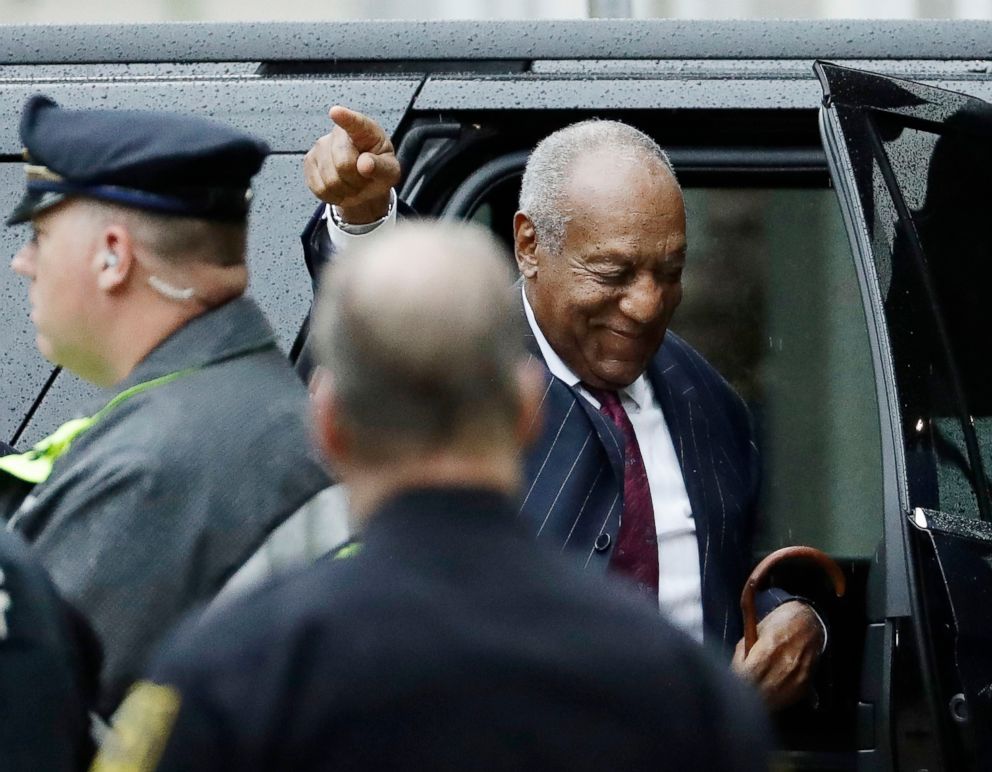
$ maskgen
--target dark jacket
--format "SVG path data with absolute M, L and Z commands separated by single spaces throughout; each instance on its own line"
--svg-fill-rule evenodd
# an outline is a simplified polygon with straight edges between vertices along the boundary
M 18 535 L 0 530 L 0 707 L 0 770 L 7 772 L 67 772 L 86 769 L 93 752 L 88 711 L 95 703 L 99 665 L 99 649 L 95 639 L 82 620 L 58 596 L 42 568 Z
M 324 561 L 264 589 L 202 623 L 187 625 L 158 656 L 149 678 L 178 692 L 178 718 L 155 741 L 167 740 L 159 770 L 295 770 L 584 770 L 625 769 L 737 771 L 766 769 L 764 719 L 755 698 L 705 652 L 641 603 L 536 542 L 515 521 L 517 505 L 499 494 L 480 490 L 424 489 L 400 495 L 375 514 L 356 556 Z M 148 725 L 141 715 L 132 714 L 135 725 Z
M 104 709 L 111 710 L 143 667 L 148 651 L 188 608 L 210 599 L 277 525 L 329 483 L 311 447 L 307 424 L 306 389 L 276 345 L 275 337 L 257 304 L 243 296 L 192 320 L 153 350 L 124 381 L 100 397 L 86 414 L 91 415 L 114 395 L 131 386 L 190 367 L 195 371 L 127 399 L 75 440 L 67 453 L 58 459 L 48 480 L 37 486 L 14 515 L 14 525 L 30 542 L 62 594 L 91 620 L 105 648 Z

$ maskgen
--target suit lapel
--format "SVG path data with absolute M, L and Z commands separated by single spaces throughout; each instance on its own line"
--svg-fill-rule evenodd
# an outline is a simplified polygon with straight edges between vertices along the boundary
M 622 509 L 623 454 L 620 433 L 584 397 L 548 370 L 538 343 L 526 319 L 519 282 L 515 287 L 525 345 L 534 360 L 542 366 L 545 388 L 541 406 L 542 429 L 537 440 L 524 456 L 527 485 L 521 507 L 521 515 L 530 522 L 537 536 L 556 544 L 561 550 L 578 551 L 582 565 L 600 570 L 606 570 L 610 553 L 608 547 L 616 533 Z
M 546 390 L 542 408 L 545 426 L 560 426 L 567 420 L 578 420 L 583 414 L 590 424 L 608 457 L 616 479 L 622 488 L 624 477 L 623 435 L 612 422 L 604 417 L 579 391 L 553 376 L 547 367 L 538 342 L 526 319 L 521 293 L 521 280 L 513 285 L 518 297 L 520 317 L 523 323 L 525 347 L 531 356 L 542 365 Z
M 749 522 L 747 505 L 749 490 L 734 465 L 736 434 L 726 418 L 726 397 L 722 402 L 714 380 L 719 377 L 702 369 L 697 357 L 684 342 L 669 332 L 661 351 L 649 369 L 649 374 L 676 448 L 696 526 L 701 571 L 704 633 L 709 640 L 721 642 L 728 651 L 740 635 L 740 621 L 736 595 L 744 580 L 742 560 L 735 536 Z
M 605 417 L 577 390 L 569 387 L 569 391 L 575 403 L 580 407 L 590 423 L 609 459 L 615 477 L 622 490 L 624 478 L 625 461 L 624 454 L 624 439 L 620 431 L 612 421 Z

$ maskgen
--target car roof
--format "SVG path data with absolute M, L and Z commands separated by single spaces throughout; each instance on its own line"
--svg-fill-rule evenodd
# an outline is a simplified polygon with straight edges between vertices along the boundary
M 986 58 L 992 50 L 992 21 L 881 20 L 788 20 L 766 21 L 640 20 L 548 20 L 540 21 L 386 21 L 259 23 L 190 23 L 54 25 L 9 25 L 0 27 L 0 64 L 161 62 L 458 60 L 569 59 L 854 59 L 961 60 Z

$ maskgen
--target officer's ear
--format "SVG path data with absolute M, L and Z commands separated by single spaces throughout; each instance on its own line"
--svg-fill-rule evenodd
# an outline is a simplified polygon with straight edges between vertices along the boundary
M 519 211 L 515 214 L 513 223 L 514 233 L 514 252 L 519 271 L 527 279 L 533 278 L 537 273 L 539 262 L 537 251 L 537 238 L 533 222 L 526 213 Z
M 101 290 L 112 293 L 120 291 L 126 284 L 135 264 L 133 241 L 127 229 L 120 225 L 112 224 L 104 227 L 99 236 L 98 248 L 94 257 L 94 268 L 97 272 L 97 285 Z

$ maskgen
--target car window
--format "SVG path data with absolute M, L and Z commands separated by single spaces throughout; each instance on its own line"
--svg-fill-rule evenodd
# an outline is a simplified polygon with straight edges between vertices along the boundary
M 992 146 L 980 138 L 954 129 L 963 122 L 989 120 L 962 114 L 948 122 L 949 132 L 903 126 L 901 121 L 881 114 L 873 118 L 882 153 L 876 159 L 875 201 L 893 202 L 878 158 L 888 165 L 906 207 L 889 221 L 896 224 L 875 255 L 884 272 L 883 294 L 897 377 L 904 441 L 909 465 L 910 505 L 928 507 L 959 516 L 977 517 L 980 510 L 978 485 L 988 488 L 988 465 L 992 458 L 992 357 L 988 357 L 987 331 L 992 328 L 992 304 L 987 297 L 992 278 L 992 235 L 986 225 L 992 194 L 987 185 L 992 173 Z
M 705 354 L 748 402 L 757 425 L 763 460 L 762 528 L 755 545 L 762 552 L 797 543 L 816 546 L 837 557 L 865 558 L 873 554 L 881 537 L 882 494 L 880 428 L 867 328 L 856 272 L 835 195 L 827 188 L 725 188 L 689 188 L 686 193 L 690 245 L 683 302 L 672 327 Z

